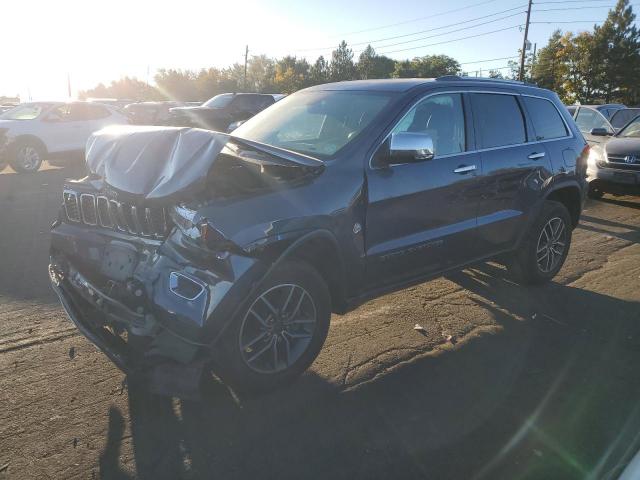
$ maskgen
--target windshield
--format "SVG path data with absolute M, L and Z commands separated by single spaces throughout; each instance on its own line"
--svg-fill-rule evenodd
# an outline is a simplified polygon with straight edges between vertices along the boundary
M 389 102 L 391 95 L 375 92 L 341 91 L 310 91 L 296 93 L 278 102 L 245 123 L 233 132 L 234 136 L 263 143 L 314 156 L 327 157 L 332 156 L 354 139 L 380 112 Z
M 234 96 L 234 94 L 220 94 L 215 96 L 207 101 L 201 106 L 212 108 L 224 108 L 230 103 Z
M 624 129 L 619 132 L 617 136 L 621 138 L 640 138 L 640 114 L 628 124 Z
M 0 115 L 0 119 L 11 120 L 31 120 L 37 118 L 43 111 L 48 105 L 42 104 L 25 104 L 23 105 L 19 105 L 7 111 Z

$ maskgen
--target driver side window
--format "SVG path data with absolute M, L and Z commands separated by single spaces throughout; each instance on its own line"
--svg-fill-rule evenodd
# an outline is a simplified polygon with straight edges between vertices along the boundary
M 465 125 L 461 94 L 439 94 L 427 98 L 421 101 L 410 110 L 395 127 L 391 133 L 411 132 L 428 134 L 432 138 L 435 156 L 462 153 L 465 149 Z

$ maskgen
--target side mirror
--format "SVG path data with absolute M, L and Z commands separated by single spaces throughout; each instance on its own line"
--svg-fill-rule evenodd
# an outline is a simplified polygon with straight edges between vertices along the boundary
M 391 135 L 389 150 L 389 164 L 402 163 L 410 163 L 430 160 L 434 158 L 434 150 L 433 141 L 430 135 L 424 133 L 414 132 L 398 132 Z
M 610 133 L 606 128 L 602 127 L 599 127 L 591 129 L 590 134 L 594 136 L 606 136 L 610 135 Z

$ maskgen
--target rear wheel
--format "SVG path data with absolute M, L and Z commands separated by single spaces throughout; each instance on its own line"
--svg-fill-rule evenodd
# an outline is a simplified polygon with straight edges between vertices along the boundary
M 303 262 L 287 262 L 275 269 L 248 300 L 246 305 L 232 322 L 221 340 L 220 353 L 217 362 L 221 376 L 234 387 L 243 391 L 266 391 L 290 382 L 307 369 L 318 355 L 326 338 L 331 314 L 329 291 L 321 276 L 309 265 Z
M 511 272 L 518 282 L 525 284 L 540 284 L 551 280 L 561 269 L 567 256 L 571 242 L 572 228 L 571 220 L 568 210 L 562 203 L 554 201 L 546 201 L 538 218 L 531 227 L 519 250 L 514 254 L 510 267 Z
M 10 164 L 15 171 L 21 173 L 32 173 L 38 171 L 43 161 L 44 152 L 41 146 L 34 142 L 30 141 L 18 141 L 13 148 L 9 159 Z

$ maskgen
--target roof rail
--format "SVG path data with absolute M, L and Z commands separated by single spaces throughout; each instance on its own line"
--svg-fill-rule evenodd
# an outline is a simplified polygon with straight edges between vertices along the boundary
M 514 84 L 530 86 L 538 86 L 532 83 L 514 80 L 506 79 L 493 78 L 481 77 L 472 77 L 456 75 L 447 75 L 436 78 L 436 81 L 469 81 L 492 82 L 496 82 L 510 84 Z

